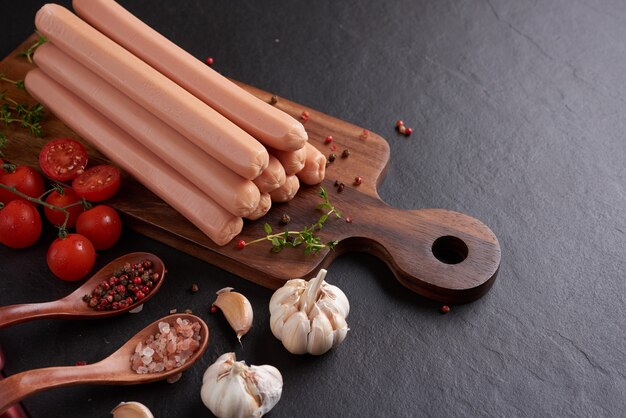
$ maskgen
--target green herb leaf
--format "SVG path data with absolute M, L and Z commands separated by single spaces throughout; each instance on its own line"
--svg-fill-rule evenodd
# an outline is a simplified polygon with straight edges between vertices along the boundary
M 268 224 L 270 223 L 265 223 L 264 225 L 264 229 L 265 233 L 269 235 L 270 234 L 272 233 L 272 229 L 270 225 Z

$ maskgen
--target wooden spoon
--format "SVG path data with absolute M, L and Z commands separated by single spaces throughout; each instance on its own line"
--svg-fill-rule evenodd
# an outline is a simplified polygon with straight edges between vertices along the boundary
M 26 413 L 20 404 L 14 404 L 13 406 L 6 410 L 4 414 L 0 414 L 0 418 L 28 418 Z M 2 372 L 4 368 L 5 364 L 5 359 L 3 351 L 0 346 L 0 382 L 3 378 Z
M 156 256 L 150 253 L 138 252 L 127 254 L 118 258 L 107 264 L 76 290 L 64 298 L 54 301 L 41 303 L 21 304 L 0 307 L 0 329 L 12 325 L 35 319 L 50 318 L 75 319 L 108 317 L 126 312 L 135 308 L 149 300 L 159 289 L 164 281 L 165 269 L 163 262 Z M 92 290 L 104 280 L 108 279 L 126 263 L 135 263 L 149 259 L 153 265 L 152 269 L 154 273 L 158 273 L 160 278 L 151 291 L 141 300 L 123 309 L 106 311 L 97 311 L 91 308 L 82 299 L 85 294 L 91 294 Z
M 205 322 L 200 318 L 190 314 L 174 314 L 160 319 L 149 325 L 134 336 L 110 356 L 99 362 L 82 366 L 51 367 L 26 371 L 6 378 L 0 382 L 0 415 L 4 412 L 9 406 L 31 395 L 50 388 L 90 384 L 126 385 L 146 383 L 162 380 L 182 372 L 190 367 L 195 361 L 199 359 L 207 347 L 209 338 L 209 329 Z M 131 369 L 130 358 L 139 342 L 143 342 L 150 336 L 159 332 L 158 323 L 164 321 L 168 322 L 173 326 L 177 318 L 186 319 L 199 322 L 201 326 L 200 334 L 201 338 L 199 348 L 187 361 L 182 367 L 157 373 L 139 374 Z

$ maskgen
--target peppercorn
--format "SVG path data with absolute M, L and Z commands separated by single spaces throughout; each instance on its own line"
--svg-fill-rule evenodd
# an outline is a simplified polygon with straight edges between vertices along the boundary
M 450 307 L 447 305 L 443 305 L 440 307 L 440 311 L 442 314 L 446 314 L 450 312 Z
M 326 137 L 324 142 L 327 144 L 329 144 L 333 141 L 333 137 L 330 135 Z
M 148 260 L 145 260 L 143 263 L 143 267 L 146 269 L 151 269 L 153 266 L 152 261 Z
M 348 223 L 352 223 L 353 222 L 353 218 L 351 216 L 347 216 L 346 218 L 346 222 Z
M 344 183 L 340 183 L 338 187 L 338 190 L 336 190 L 340 193 L 344 190 L 345 186 Z
M 207 57 L 205 61 L 208 66 L 212 66 L 214 63 L 214 58 L 210 57 Z
M 217 313 L 218 309 L 216 306 L 212 305 L 210 309 L 210 313 L 213 314 Z
M 333 151 L 336 151 L 337 147 L 335 144 L 331 144 L 330 148 L 332 152 Z
M 331 153 L 328 158 L 328 161 L 332 162 L 330 163 L 334 162 L 336 158 L 336 154 L 332 153 Z
M 238 240 L 236 244 L 237 249 L 241 250 L 242 249 L 244 248 L 246 244 L 244 240 Z
M 113 300 L 114 302 L 118 302 L 122 300 L 122 296 L 119 294 L 117 294 L 113 296 Z
M 344 159 L 349 157 L 351 152 L 350 151 L 349 149 L 346 149 L 342 151 L 341 157 Z
M 194 293 L 198 292 L 199 290 L 199 289 L 198 285 L 194 283 L 195 284 L 192 284 L 191 288 L 191 292 Z
M 335 180 L 334 185 L 334 187 L 338 187 L 339 183 L 340 184 L 338 180 Z
M 412 128 L 408 127 L 410 128 L 406 128 L 405 134 L 406 136 L 410 136 L 412 132 Z
M 362 184 L 362 177 L 360 176 L 356 176 L 354 181 L 354 185 L 356 185 L 357 186 Z
M 275 105 L 278 101 L 278 97 L 276 95 L 272 95 L 270 99 L 270 103 L 271 105 Z
M 158 273 L 154 273 L 151 275 L 151 279 L 155 282 L 158 282 L 160 278 L 160 275 Z
M 286 225 L 290 223 L 291 219 L 289 215 L 287 214 L 283 214 L 280 221 L 281 224 Z
M 309 120 L 310 116 L 310 115 L 308 111 L 303 111 L 300 116 L 301 120 L 305 122 Z
M 185 309 L 184 313 L 187 314 L 191 314 L 194 312 L 190 309 Z

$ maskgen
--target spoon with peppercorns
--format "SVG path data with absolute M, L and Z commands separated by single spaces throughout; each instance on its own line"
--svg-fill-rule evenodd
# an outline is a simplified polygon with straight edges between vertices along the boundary
M 118 258 L 107 264 L 76 290 L 67 296 L 55 301 L 41 303 L 21 304 L 0 307 L 0 329 L 12 325 L 35 319 L 50 318 L 75 319 L 96 318 L 116 315 L 136 309 L 153 296 L 159 289 L 164 280 L 165 270 L 163 262 L 156 256 L 150 253 L 138 252 L 127 254 Z
M 133 336 L 116 351 L 101 361 L 92 364 L 45 368 L 26 371 L 8 377 L 0 381 L 0 415 L 11 405 L 31 395 L 47 389 L 85 384 L 126 385 L 148 383 L 166 379 L 171 382 L 177 380 L 181 373 L 195 363 L 202 355 L 207 347 L 209 339 L 209 329 L 205 322 L 198 317 L 190 314 L 173 314 L 155 321 Z

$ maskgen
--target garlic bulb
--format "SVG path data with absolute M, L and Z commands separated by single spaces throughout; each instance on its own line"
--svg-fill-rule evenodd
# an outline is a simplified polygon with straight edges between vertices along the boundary
M 111 412 L 114 418 L 154 418 L 154 417 L 150 410 L 144 405 L 138 402 L 122 402 L 114 408 Z
M 301 279 L 290 280 L 274 293 L 270 301 L 270 325 L 273 335 L 280 340 L 288 351 L 294 354 L 301 354 L 308 353 L 316 355 L 321 355 L 340 343 L 344 340 L 349 329 L 345 319 L 349 313 L 349 302 L 344 293 L 337 287 L 323 281 L 328 271 L 321 269 L 316 277 L 307 282 Z
M 204 404 L 210 409 L 213 414 L 220 418 L 236 418 L 261 417 L 272 409 L 281 398 L 283 382 L 280 372 L 274 367 L 269 365 L 255 366 L 247 366 L 244 361 L 237 362 L 235 354 L 231 352 L 222 355 L 205 371 L 203 378 L 203 385 L 201 389 L 201 397 Z
M 253 313 L 251 305 L 248 299 L 240 293 L 234 292 L 232 287 L 226 287 L 217 292 L 217 299 L 212 304 L 222 311 L 228 322 L 236 333 L 238 339 L 241 343 L 241 337 L 249 331 L 252 325 L 253 317 Z

